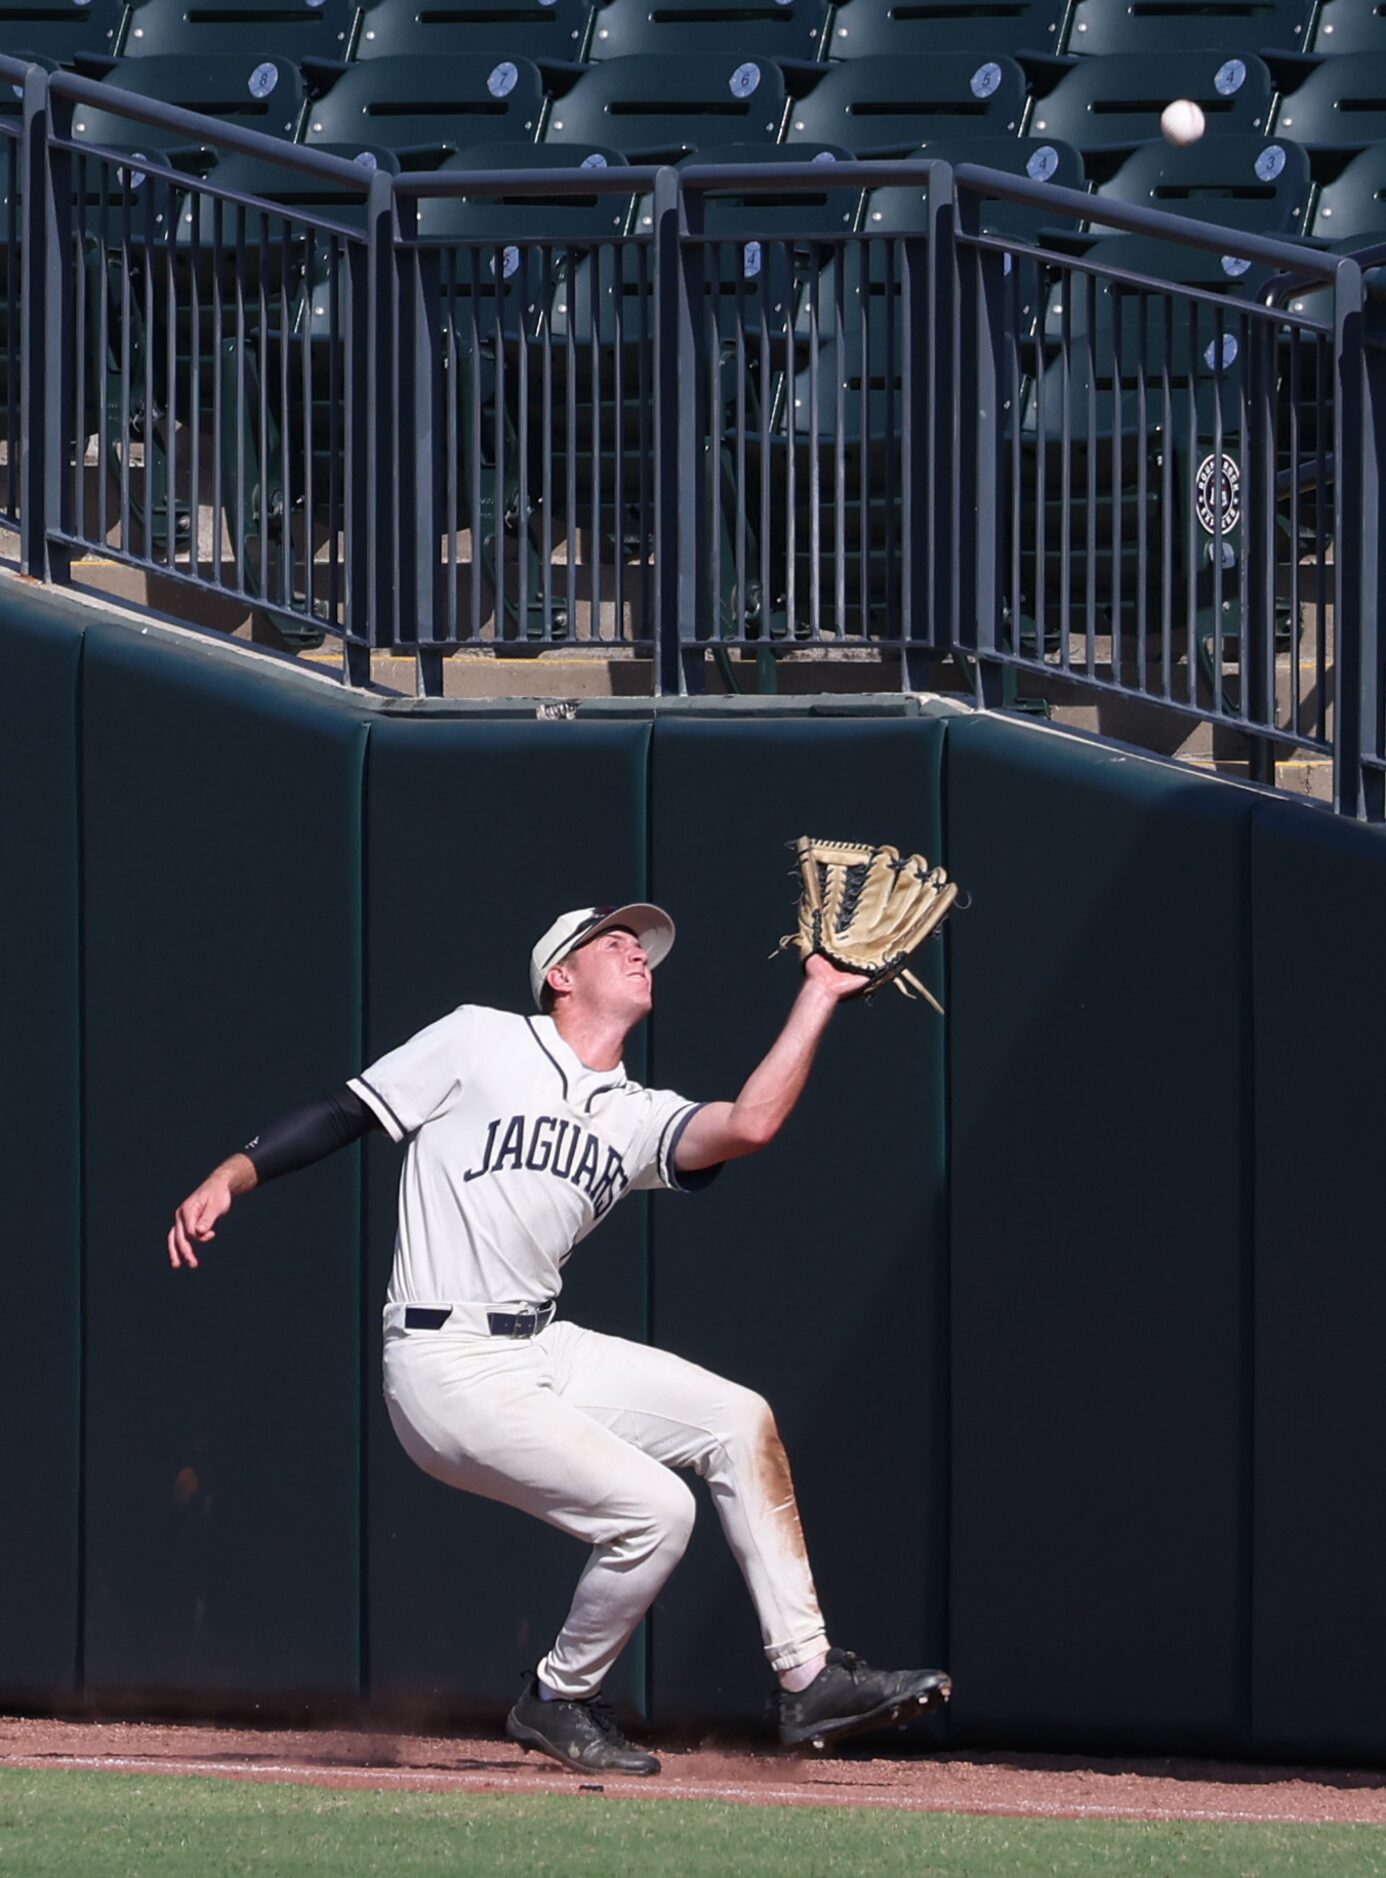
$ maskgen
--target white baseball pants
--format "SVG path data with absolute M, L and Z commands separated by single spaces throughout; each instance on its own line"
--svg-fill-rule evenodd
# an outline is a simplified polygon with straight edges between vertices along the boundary
M 445 1483 L 530 1513 L 592 1546 L 563 1629 L 537 1670 L 543 1682 L 561 1696 L 577 1699 L 593 1695 L 686 1548 L 695 1516 L 692 1492 L 670 1469 L 687 1468 L 704 1477 L 760 1618 L 768 1660 L 775 1671 L 794 1668 L 828 1648 L 785 1456 L 770 1408 L 760 1396 L 675 1356 L 557 1320 L 533 1339 L 510 1339 L 450 1328 L 405 1331 L 399 1306 L 387 1310 L 384 1355 L 385 1398 L 392 1423 L 405 1451 L 426 1472 Z

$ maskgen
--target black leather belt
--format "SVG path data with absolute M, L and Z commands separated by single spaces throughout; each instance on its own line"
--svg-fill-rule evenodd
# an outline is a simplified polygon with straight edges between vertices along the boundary
M 518 1314 L 488 1313 L 488 1327 L 491 1335 L 518 1338 L 531 1338 L 545 1329 L 554 1316 L 556 1304 L 553 1299 Z
M 545 1329 L 552 1320 L 556 1309 L 556 1300 L 549 1300 L 545 1304 L 517 1313 L 491 1312 L 487 1314 L 487 1325 L 490 1335 L 525 1339 L 533 1337 Z M 404 1324 L 406 1329 L 438 1330 L 444 1326 L 452 1314 L 451 1308 L 440 1308 L 411 1306 L 405 1309 Z

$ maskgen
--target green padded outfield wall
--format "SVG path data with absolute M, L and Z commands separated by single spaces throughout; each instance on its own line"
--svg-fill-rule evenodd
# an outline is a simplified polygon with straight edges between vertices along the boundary
M 610 724 L 478 720 L 446 722 L 382 718 L 372 728 L 368 768 L 366 1053 L 373 1058 L 464 1001 L 527 1011 L 529 951 L 557 913 L 571 907 L 646 897 L 648 722 Z M 392 1256 L 400 1151 L 377 1135 L 369 1145 L 367 1380 L 368 1674 L 372 1696 L 395 1710 L 503 1712 L 561 1622 L 587 1553 L 582 1544 L 505 1507 L 464 1495 L 427 1477 L 403 1454 L 384 1413 L 379 1384 L 380 1316 Z M 602 1330 L 643 1339 L 646 1332 L 647 1198 L 634 1195 L 575 1253 L 565 1275 L 564 1312 Z M 644 1638 L 634 1639 L 610 1693 L 638 1711 L 645 1707 Z M 637 1036 L 625 1061 L 635 1077 L 645 1074 L 644 1039 Z
M 359 1154 L 350 1152 L 239 1203 L 194 1273 L 170 1271 L 164 1244 L 173 1206 L 210 1167 L 277 1114 L 342 1083 L 360 1049 L 360 843 L 364 713 L 332 688 L 280 677 L 257 660 L 110 628 L 87 632 L 83 707 L 86 1179 L 86 1674 L 93 1700 L 194 1696 L 208 1706 L 356 1697 L 359 1647 Z
M 379 1313 L 392 1237 L 398 1152 L 380 1139 L 242 1202 L 195 1275 L 170 1273 L 162 1244 L 173 1204 L 210 1165 L 274 1115 L 327 1090 L 419 1024 L 466 997 L 523 1006 L 528 947 L 559 907 L 647 893 L 670 904 L 680 935 L 630 1071 L 699 1096 L 733 1095 L 793 996 L 794 966 L 764 956 L 792 920 L 794 835 L 863 831 L 940 854 L 973 897 L 926 956 L 948 1023 L 892 995 L 841 1012 L 785 1138 L 699 1195 L 632 1198 L 574 1259 L 564 1307 L 583 1322 L 655 1340 L 763 1390 L 780 1414 L 832 1635 L 878 1659 L 944 1660 L 955 1673 L 954 1743 L 1386 1759 L 1378 1612 L 1386 1533 L 1373 1485 L 1386 1421 L 1374 1328 L 1386 1303 L 1375 1245 L 1376 1115 L 1363 1092 L 1382 1052 L 1372 992 L 1386 905 L 1386 835 L 1045 729 L 997 719 L 691 708 L 562 722 L 391 709 L 239 653 L 23 592 L 0 624 L 18 692 L 0 757 L 7 1133 L 18 1170 L 4 1196 L 5 1304 L 19 1327 L 0 1387 L 13 1440 L 0 1467 L 7 1523 L 0 1677 L 2 1699 L 301 1712 L 303 1704 L 498 1716 L 562 1615 L 582 1554 L 568 1539 L 430 1482 L 398 1450 L 379 1403 Z M 757 1720 L 768 1681 L 749 1604 L 705 1495 L 692 1550 L 624 1664 L 618 1696 L 661 1728 Z
M 0 1315 L 9 1328 L 0 1373 L 0 1493 L 4 1534 L 0 1549 L 0 1689 L 9 1703 L 71 1698 L 79 1678 L 80 1340 L 80 1102 L 77 704 L 82 635 L 71 608 L 6 581 L 0 599 L 8 698 L 0 738 L 0 924 L 0 1138 L 5 1142 L 4 1225 L 0 1237 Z
M 1380 1613 L 1386 1574 L 1386 1497 L 1381 1489 L 1386 1436 L 1386 1366 L 1382 1352 L 1386 1307 L 1386 1238 L 1382 1229 L 1383 1118 L 1378 1089 L 1386 1053 L 1386 1007 L 1380 988 L 1386 927 L 1386 833 L 1266 803 L 1253 820 L 1252 859 L 1256 996 L 1256 1398 L 1253 1709 L 1257 1750 L 1281 1757 L 1306 1753 L 1346 1761 L 1386 1759 L 1386 1629 Z
M 774 1406 L 789 1455 L 824 1611 L 833 1639 L 879 1662 L 937 1661 L 945 1645 L 947 1526 L 943 1023 L 932 1010 L 889 991 L 837 1013 L 801 1105 L 779 1140 L 760 1156 L 728 1167 L 706 1192 L 653 1201 L 653 1341 L 759 1390 Z M 866 831 L 908 850 L 938 853 L 941 723 L 865 716 L 845 721 L 658 722 L 654 746 L 652 893 L 676 918 L 680 942 L 660 974 L 652 1031 L 653 1079 L 697 1098 L 731 1098 L 777 1032 L 798 987 L 797 963 L 765 956 L 794 922 L 798 883 L 791 843 L 804 833 L 850 838 Z M 653 1708 L 662 1722 L 761 1722 L 771 1684 L 752 1607 L 704 1491 L 691 1550 L 655 1608 L 652 1643 Z M 941 994 L 942 943 L 925 951 L 925 974 Z
M 951 1646 L 957 1735 L 973 1741 L 1229 1753 L 1248 1746 L 1251 1397 L 1249 827 L 1254 795 L 1051 731 L 981 717 L 950 725 L 946 750 L 947 862 L 973 901 L 951 924 L 951 1122 L 953 1471 Z

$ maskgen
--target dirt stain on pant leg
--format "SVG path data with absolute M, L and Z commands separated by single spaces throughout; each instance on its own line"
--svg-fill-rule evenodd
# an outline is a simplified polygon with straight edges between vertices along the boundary
M 767 1414 L 756 1455 L 756 1475 L 766 1499 L 767 1506 L 781 1528 L 786 1548 L 793 1556 L 807 1561 L 806 1549 L 789 1462 L 773 1414 Z

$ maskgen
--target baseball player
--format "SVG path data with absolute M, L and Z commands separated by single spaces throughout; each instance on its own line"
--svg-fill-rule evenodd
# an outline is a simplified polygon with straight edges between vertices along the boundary
M 627 1191 L 705 1187 L 725 1163 L 767 1146 L 794 1108 L 836 1004 L 863 989 L 864 979 L 813 956 L 784 1028 L 734 1100 L 700 1103 L 632 1082 L 621 1063 L 626 1036 L 652 1008 L 652 972 L 673 945 L 673 921 L 657 906 L 631 904 L 567 911 L 540 938 L 529 961 L 536 1016 L 463 1005 L 379 1059 L 332 1097 L 275 1123 L 223 1163 L 178 1207 L 167 1245 L 173 1268 L 191 1267 L 236 1198 L 379 1127 L 404 1146 L 395 1255 L 384 1314 L 384 1392 L 392 1425 L 407 1454 L 433 1478 L 531 1513 L 591 1546 L 565 1623 L 507 1718 L 510 1737 L 580 1772 L 657 1774 L 660 1762 L 628 1741 L 599 1695 L 607 1673 L 685 1549 L 694 1519 L 694 1497 L 674 1469 L 704 1477 L 761 1621 L 784 1744 L 826 1740 L 894 1722 L 946 1701 L 952 1688 L 941 1670 L 882 1672 L 828 1643 L 807 1556 L 788 1464 L 770 1407 L 760 1396 L 671 1354 L 579 1327 L 556 1316 L 565 1260 Z

